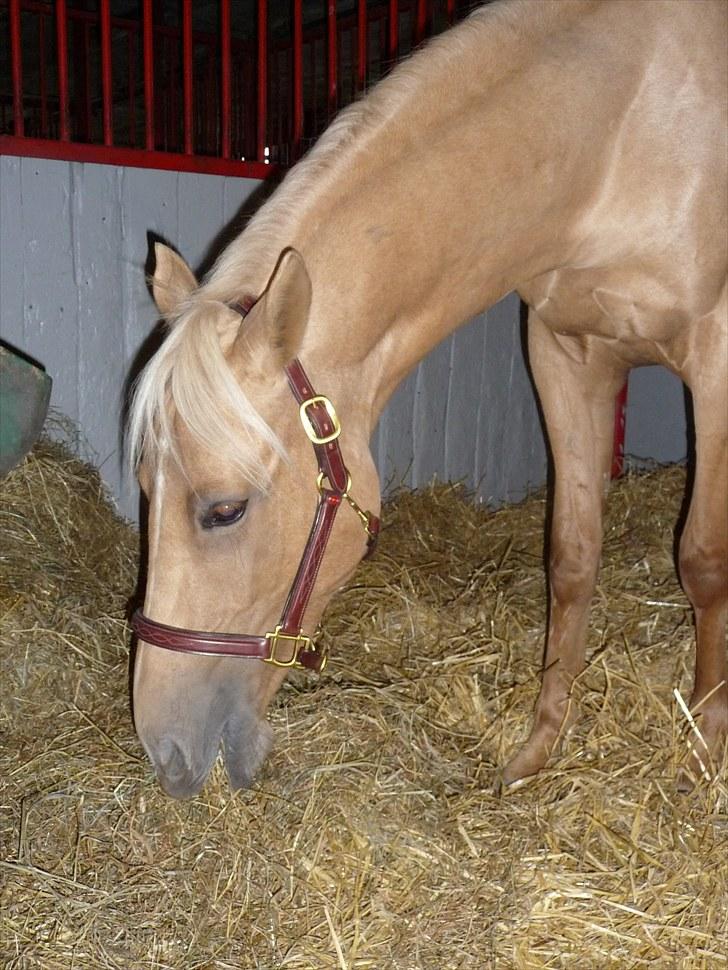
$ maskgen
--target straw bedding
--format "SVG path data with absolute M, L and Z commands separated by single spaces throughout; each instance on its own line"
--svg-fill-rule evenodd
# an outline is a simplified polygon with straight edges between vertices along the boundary
M 577 687 L 583 715 L 549 769 L 516 790 L 499 791 L 498 767 L 526 733 L 537 692 L 545 603 L 541 545 L 546 498 L 540 493 L 518 506 L 488 513 L 453 485 L 400 495 L 387 507 L 381 550 L 331 606 L 325 626 L 334 657 L 322 679 L 292 676 L 270 712 L 278 744 L 255 789 L 232 797 L 219 764 L 201 796 L 175 803 L 160 792 L 134 734 L 129 712 L 127 607 L 136 580 L 138 536 L 112 513 L 96 473 L 58 445 L 45 442 L 0 484 L 0 613 L 3 645 L 0 657 L 0 967 L 51 970 L 121 968 L 454 970 L 458 968 L 724 968 L 728 949 L 728 802 L 724 774 L 690 795 L 676 794 L 676 764 L 685 757 L 688 728 L 671 693 L 675 684 L 689 698 L 693 648 L 692 618 L 673 571 L 673 541 L 685 477 L 679 466 L 625 479 L 611 493 L 602 574 L 593 610 L 587 670 Z

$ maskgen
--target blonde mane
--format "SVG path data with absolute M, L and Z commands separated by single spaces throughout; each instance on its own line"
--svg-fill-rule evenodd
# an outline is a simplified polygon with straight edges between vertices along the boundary
M 259 210 L 242 233 L 224 250 L 206 279 L 170 324 L 170 334 L 143 372 L 135 388 L 127 428 L 128 453 L 135 467 L 143 456 L 154 462 L 162 450 L 179 460 L 172 427 L 176 413 L 197 440 L 213 452 L 226 454 L 248 481 L 264 490 L 269 483 L 263 456 L 266 446 L 280 455 L 286 455 L 279 438 L 261 418 L 236 381 L 220 345 L 221 315 L 230 312 L 226 304 L 246 298 L 256 298 L 263 292 L 282 250 L 294 241 L 297 228 L 346 165 L 363 153 L 390 119 L 418 111 L 417 98 L 423 84 L 438 87 L 439 80 L 456 73 L 458 85 L 466 89 L 478 72 L 498 76 L 509 69 L 507 60 L 497 54 L 504 31 L 513 37 L 527 6 L 518 2 L 488 6 L 477 11 L 456 29 L 435 38 L 398 67 L 362 100 L 343 110 L 304 160 L 294 167 L 267 203 Z M 482 25 L 487 19 L 490 44 L 482 44 Z M 433 111 L 451 111 L 450 105 L 439 105 Z M 532 34 L 535 24 L 531 23 L 525 33 Z
M 264 458 L 265 446 L 285 458 L 285 451 L 278 437 L 260 416 L 241 388 L 225 356 L 220 342 L 217 323 L 221 314 L 230 313 L 229 307 L 193 295 L 189 304 L 176 319 L 167 338 L 142 373 L 135 387 L 127 428 L 129 456 L 135 468 L 143 457 L 154 463 L 162 453 L 167 453 L 183 468 L 176 444 L 173 426 L 175 414 L 181 419 L 195 439 L 213 453 L 224 454 L 251 484 L 265 491 L 270 481 Z

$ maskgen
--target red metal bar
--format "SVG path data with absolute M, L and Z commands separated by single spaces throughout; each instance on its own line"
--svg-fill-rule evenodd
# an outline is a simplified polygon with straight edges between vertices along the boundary
M 388 38 L 387 55 L 390 60 L 396 59 L 398 50 L 399 34 L 399 0 L 389 0 L 389 23 Z
M 424 37 L 427 24 L 428 5 L 427 0 L 417 0 L 416 8 L 415 29 L 415 45 L 421 43 Z
M 183 0 L 183 114 L 184 150 L 185 154 L 193 154 L 194 141 L 193 136 L 193 49 L 192 26 L 192 0 Z
M 165 48 L 163 63 L 166 69 L 166 84 L 162 103 L 164 107 L 165 122 L 164 137 L 164 150 L 179 150 L 178 138 L 179 126 L 179 106 L 178 91 L 175 81 L 180 63 L 180 52 L 177 44 L 168 39 Z
M 110 0 L 101 0 L 100 7 L 101 39 L 102 96 L 103 139 L 104 145 L 109 146 L 113 145 L 113 110 L 112 77 L 111 33 L 110 10 Z
M 61 141 L 66 142 L 70 140 L 69 94 L 68 75 L 68 40 L 66 0 L 56 0 L 56 39 L 59 110 L 59 137 Z
M 336 0 L 328 0 L 327 5 L 327 103 L 329 117 L 333 116 L 337 109 L 337 33 Z
M 127 34 L 127 49 L 128 67 L 127 74 L 128 96 L 128 140 L 131 147 L 136 147 L 136 60 L 137 36 L 135 32 L 129 31 Z
M 184 97 L 184 57 L 181 33 L 178 42 L 172 40 L 168 40 L 162 67 L 165 78 L 165 88 L 162 94 L 165 116 L 165 150 L 179 152 L 185 152 L 184 137 L 185 108 Z
M 171 69 L 170 64 L 169 42 L 164 36 L 157 38 L 155 30 L 155 79 L 154 102 L 155 120 L 154 125 L 155 139 L 154 150 L 169 150 L 170 117 L 174 106 L 169 103 L 169 74 Z
M 453 23 L 455 15 L 455 0 L 447 0 L 446 7 L 448 23 L 451 25 Z
M 312 38 L 305 49 L 308 55 L 308 69 L 309 77 L 315 80 L 316 76 L 317 50 L 317 38 Z M 318 99 L 314 91 L 311 105 L 312 113 L 311 123 L 313 132 L 318 132 Z M 329 118 L 328 95 L 328 88 L 326 93 L 327 97 L 325 108 L 326 117 Z M 323 47 L 326 47 L 328 42 L 326 41 Z
M 294 160 L 299 157 L 302 147 L 303 125 L 303 59 L 302 55 L 303 41 L 303 35 L 302 0 L 293 0 L 293 114 L 292 151 Z
M 154 51 L 153 28 L 153 15 L 152 0 L 143 0 L 143 34 L 144 86 L 145 124 L 145 148 L 151 152 L 155 147 L 154 77 Z
M 265 179 L 279 171 L 278 165 L 266 165 L 256 162 L 246 162 L 160 151 L 150 151 L 113 146 L 109 147 L 96 144 L 64 143 L 51 139 L 40 139 L 0 135 L 0 155 L 7 155 L 65 160 L 162 170 L 191 172 L 258 179 Z
M 269 140 L 268 124 L 281 128 L 281 146 L 291 143 L 291 154 L 280 158 L 293 161 L 303 150 L 304 123 L 317 120 L 307 113 L 322 106 L 315 97 L 304 113 L 304 57 L 311 53 L 320 66 L 322 47 L 327 58 L 326 99 L 328 112 L 334 112 L 340 100 L 350 98 L 349 80 L 361 91 L 367 80 L 370 19 L 380 23 L 384 55 L 394 61 L 401 47 L 399 18 L 404 7 L 416 41 L 431 28 L 433 0 L 390 0 L 368 11 L 366 0 L 357 0 L 349 15 L 339 13 L 335 0 L 326 0 L 326 22 L 306 34 L 307 50 L 303 50 L 303 1 L 293 0 L 293 50 L 283 41 L 279 44 L 282 61 L 278 87 L 278 101 L 274 104 L 267 83 L 276 83 L 277 71 L 268 79 L 270 59 L 279 48 L 268 45 L 268 5 L 266 0 L 255 0 L 259 13 L 257 84 L 241 84 L 246 94 L 237 99 L 233 91 L 233 71 L 248 53 L 242 42 L 235 42 L 230 33 L 233 8 L 229 0 L 220 0 L 220 34 L 193 30 L 194 7 L 191 0 L 182 0 L 182 22 L 176 27 L 154 27 L 153 0 L 142 0 L 138 21 L 111 17 L 111 0 L 101 0 L 94 10 L 79 10 L 62 0 L 52 5 L 31 0 L 0 0 L 9 11 L 9 39 L 20 41 L 11 47 L 12 105 L 19 132 L 30 131 L 30 114 L 24 119 L 23 109 L 31 109 L 22 59 L 22 29 L 29 12 L 46 18 L 55 7 L 60 106 L 58 130 L 62 139 L 98 140 L 100 133 L 107 148 L 114 140 L 113 42 L 120 30 L 136 31 L 143 35 L 145 143 L 150 152 L 158 145 L 191 154 L 196 150 L 219 151 L 224 158 L 237 151 L 264 161 Z M 56 132 L 54 104 L 49 99 L 53 68 L 43 64 L 39 72 L 40 108 L 33 107 L 33 135 L 38 122 L 45 135 Z M 138 112 L 136 68 L 132 69 L 135 35 L 125 38 L 129 55 L 129 91 L 124 93 L 131 142 Z M 357 46 L 353 77 L 343 76 L 339 35 L 343 29 Z M 101 29 L 101 116 L 92 74 L 97 27 Z M 195 54 L 202 43 L 220 45 L 220 63 L 206 60 L 204 72 Z M 436 23 L 440 24 L 444 10 L 453 19 L 456 14 L 456 0 L 438 0 Z M 257 118 L 239 138 L 236 134 L 240 111 L 250 120 L 257 106 Z M 74 65 L 74 102 L 70 102 L 68 61 Z M 165 59 L 159 43 L 170 46 Z M 288 120 L 286 109 L 292 103 L 292 118 Z
M 628 389 L 628 382 L 625 382 L 617 396 L 615 403 L 614 437 L 611 473 L 611 478 L 615 479 L 621 476 L 624 470 L 625 438 L 626 428 L 626 412 Z
M 234 110 L 233 115 L 233 135 L 236 153 L 241 152 L 244 159 L 253 159 L 257 158 L 257 85 L 250 82 L 250 76 L 243 78 L 243 72 L 234 70 L 233 75 L 234 90 L 233 97 Z M 255 126 L 251 125 L 250 119 L 256 119 Z
M 223 158 L 230 158 L 231 154 L 231 33 L 230 0 L 221 0 L 220 5 L 221 85 L 221 103 L 220 107 L 221 129 L 221 154 Z
M 282 146 L 286 140 L 291 136 L 289 131 L 284 132 L 284 113 L 281 107 L 283 100 L 283 85 L 282 78 L 285 74 L 285 58 L 278 52 L 274 59 L 275 68 L 271 80 L 273 89 L 271 101 L 274 106 L 274 116 L 276 132 L 276 139 L 271 139 L 277 146 Z M 282 159 L 282 152 L 279 148 L 279 159 Z
M 40 96 L 41 105 L 40 106 L 41 111 L 40 118 L 40 132 L 43 137 L 49 137 L 48 116 L 47 91 L 46 48 L 46 19 L 44 15 L 39 15 L 38 21 L 39 76 Z
M 82 41 L 82 52 L 79 56 L 82 60 L 82 82 L 80 86 L 83 94 L 83 103 L 84 125 L 81 135 L 82 139 L 90 141 L 93 139 L 93 127 L 91 92 L 90 75 L 90 35 L 88 22 L 84 22 L 80 27 L 80 34 Z M 76 38 L 76 45 L 78 48 L 78 32 Z
M 262 163 L 266 157 L 267 139 L 267 101 L 268 87 L 267 30 L 267 0 L 258 0 L 257 25 L 257 130 L 257 160 Z
M 357 11 L 357 90 L 362 91 L 366 87 L 367 73 L 368 43 L 368 32 L 367 9 L 366 0 L 358 0 Z
M 9 7 L 9 17 L 11 44 L 13 107 L 14 134 L 18 137 L 24 136 L 23 94 L 22 50 L 21 41 L 21 25 L 20 4 L 19 0 L 10 0 Z
M 222 134 L 221 125 L 218 127 L 218 107 L 222 107 L 221 99 L 222 91 L 217 92 L 215 82 L 215 72 L 221 68 L 217 55 L 217 44 L 212 47 L 208 46 L 206 61 L 204 90 L 206 94 L 206 107 L 202 122 L 198 119 L 197 144 L 202 140 L 202 154 L 219 154 L 222 158 Z

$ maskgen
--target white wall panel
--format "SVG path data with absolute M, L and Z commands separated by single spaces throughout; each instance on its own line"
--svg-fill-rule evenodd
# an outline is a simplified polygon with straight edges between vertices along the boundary
M 121 209 L 118 202 L 120 170 L 107 166 L 79 167 L 70 168 L 71 202 L 71 234 L 77 298 L 78 379 L 78 422 L 87 440 L 94 443 L 96 459 L 104 474 L 116 481 L 118 477 L 119 415 L 119 381 L 124 355 L 123 329 L 124 307 L 119 252 L 122 229 Z M 54 396 L 53 405 L 63 409 L 56 401 Z M 46 367 L 51 363 L 46 356 Z
M 33 357 L 42 360 L 51 352 L 54 378 L 54 405 L 74 420 L 79 420 L 79 350 L 78 287 L 73 249 L 73 227 L 71 205 L 73 182 L 69 166 L 46 160 L 26 158 L 21 160 L 20 195 L 20 227 L 15 239 L 22 252 L 22 284 L 23 288 L 24 350 Z
M 477 455 L 479 397 L 485 365 L 485 345 L 486 325 L 482 316 L 462 327 L 450 340 L 450 370 L 452 377 L 447 388 L 447 405 L 445 427 L 445 460 L 444 479 L 449 480 L 464 480 L 476 484 L 480 482 L 480 477 Z
M 130 369 L 150 342 L 158 317 L 145 282 L 150 233 L 164 238 L 180 248 L 195 268 L 206 257 L 212 241 L 224 224 L 231 206 L 239 207 L 258 186 L 257 181 L 2 156 L 0 160 L 0 338 L 41 362 L 53 379 L 52 406 L 78 423 L 90 454 L 113 491 L 124 514 L 135 519 L 138 508 L 138 489 L 125 473 L 120 435 L 123 400 Z
M 0 157 L 0 332 L 8 342 L 18 347 L 25 345 L 24 283 L 22 231 L 21 158 Z

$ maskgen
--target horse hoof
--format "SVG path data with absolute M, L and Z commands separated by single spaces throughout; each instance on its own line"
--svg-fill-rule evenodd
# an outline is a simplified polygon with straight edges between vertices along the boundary
M 700 737 L 690 737 L 691 751 L 684 766 L 680 768 L 677 778 L 677 790 L 681 792 L 689 792 L 717 778 L 725 779 L 728 775 L 728 713 L 721 708 L 715 716 L 713 711 L 709 711 L 697 718 Z
M 690 756 L 687 763 L 680 768 L 677 775 L 676 786 L 677 790 L 682 793 L 689 793 L 702 786 L 710 783 L 717 778 L 723 779 L 728 778 L 727 752 L 723 742 L 711 747 L 711 753 L 715 747 L 715 754 L 704 752 L 699 757 L 694 753 Z
M 502 777 L 504 786 L 511 788 L 517 786 L 528 778 L 538 773 L 546 764 L 553 748 L 553 742 L 547 746 L 538 734 L 530 738 L 504 767 Z

